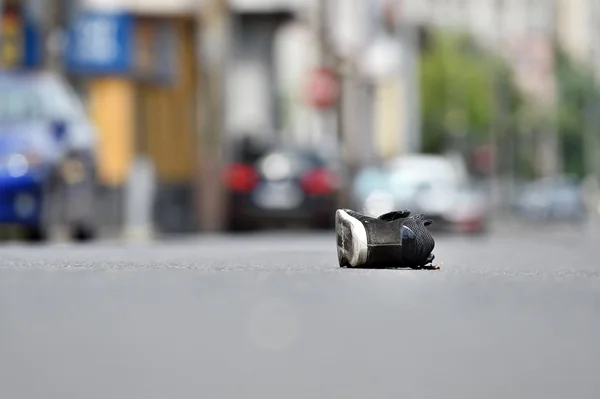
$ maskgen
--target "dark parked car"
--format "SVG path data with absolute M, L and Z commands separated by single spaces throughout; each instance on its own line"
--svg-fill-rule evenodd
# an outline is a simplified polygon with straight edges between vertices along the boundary
M 253 161 L 235 162 L 227 166 L 223 176 L 229 198 L 228 215 L 229 229 L 233 231 L 247 230 L 290 222 L 298 223 L 315 228 L 333 228 L 335 211 L 337 207 L 340 184 L 340 175 L 335 168 L 315 152 L 310 150 L 293 148 L 279 148 L 267 150 Z
M 96 234 L 95 213 L 96 130 L 86 115 L 83 105 L 67 83 L 56 75 L 48 73 L 18 73 L 6 72 L 0 74 L 0 223 L 22 226 L 28 238 L 34 240 L 46 239 L 54 226 L 66 226 L 72 238 L 78 240 L 92 239 Z

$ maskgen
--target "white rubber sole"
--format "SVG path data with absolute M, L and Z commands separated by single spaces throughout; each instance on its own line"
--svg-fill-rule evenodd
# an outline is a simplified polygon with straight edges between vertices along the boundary
M 335 221 L 335 226 L 337 237 L 337 253 L 340 267 L 358 267 L 364 265 L 367 260 L 368 250 L 367 233 L 362 223 L 350 215 L 343 209 L 336 210 Z

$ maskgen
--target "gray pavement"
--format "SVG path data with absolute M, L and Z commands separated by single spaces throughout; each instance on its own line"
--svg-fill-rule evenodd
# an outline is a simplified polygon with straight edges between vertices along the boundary
M 444 266 L 438 271 L 366 271 L 338 269 L 332 234 L 270 233 L 244 237 L 208 236 L 151 243 L 126 244 L 106 242 L 83 246 L 62 244 L 39 247 L 16 244 L 0 247 L 0 398 L 20 399 L 281 398 L 546 398 L 597 398 L 600 387 L 597 370 L 600 365 L 600 263 L 595 253 L 599 237 L 571 230 L 511 232 L 505 229 L 486 238 L 439 237 L 435 253 Z

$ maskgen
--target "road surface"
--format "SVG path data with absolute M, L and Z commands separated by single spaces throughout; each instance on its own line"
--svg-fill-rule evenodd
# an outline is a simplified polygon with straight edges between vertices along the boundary
M 272 233 L 243 237 L 209 236 L 152 243 L 123 244 L 106 242 L 78 247 L 60 244 L 41 247 L 10 245 L 0 248 L 0 397 L 10 399 L 45 399 L 258 398 L 262 399 L 405 398 L 596 398 L 600 389 L 597 373 L 600 362 L 600 263 L 595 253 L 599 237 L 568 232 L 545 233 L 505 231 L 483 239 L 440 237 L 435 252 L 443 267 L 438 271 L 363 271 L 338 269 L 332 234 Z

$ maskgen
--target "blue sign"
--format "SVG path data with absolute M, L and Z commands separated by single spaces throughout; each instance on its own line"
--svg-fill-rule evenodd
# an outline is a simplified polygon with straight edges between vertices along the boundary
M 77 17 L 68 30 L 65 57 L 65 68 L 72 73 L 88 75 L 113 75 L 128 74 L 132 71 L 134 64 L 133 60 L 134 48 L 134 21 L 132 15 L 124 13 L 84 12 Z
M 32 21 L 27 18 L 24 28 L 25 50 L 23 55 L 22 64 L 24 68 L 36 68 L 42 66 L 43 56 L 43 39 L 40 28 Z

